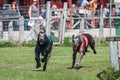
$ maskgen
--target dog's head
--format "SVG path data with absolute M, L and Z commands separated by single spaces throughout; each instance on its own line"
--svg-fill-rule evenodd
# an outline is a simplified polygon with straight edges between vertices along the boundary
M 76 36 L 74 35 L 72 36 L 73 48 L 76 49 L 80 46 L 80 45 L 82 42 L 80 38 L 80 36 Z
M 39 34 L 38 35 L 38 41 L 40 45 L 43 45 L 45 43 L 46 39 L 46 33 L 45 28 L 41 27 L 40 30 Z

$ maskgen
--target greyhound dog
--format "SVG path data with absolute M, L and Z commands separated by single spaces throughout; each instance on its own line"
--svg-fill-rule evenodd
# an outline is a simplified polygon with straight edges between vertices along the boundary
M 88 49 L 88 46 L 89 44 L 92 49 L 95 55 L 97 53 L 95 49 L 95 42 L 92 36 L 91 35 L 86 33 L 86 34 L 79 35 L 75 36 L 75 35 L 72 36 L 73 48 L 73 58 L 72 67 L 70 68 L 74 68 L 76 59 L 76 55 L 78 51 L 80 54 L 80 56 L 77 63 L 76 62 L 77 66 L 80 64 L 80 63 L 82 59 L 86 52 L 88 52 L 87 47 Z
M 35 53 L 36 67 L 37 69 L 41 67 L 41 62 L 44 63 L 43 67 L 43 71 L 47 70 L 46 69 L 47 63 L 51 55 L 51 53 L 53 42 L 50 36 L 47 36 L 45 32 L 47 32 L 44 30 L 46 29 L 42 27 L 41 29 L 40 27 L 40 31 L 38 35 L 37 42 L 35 49 Z M 44 57 L 40 59 L 40 52 L 42 57 L 43 56 Z

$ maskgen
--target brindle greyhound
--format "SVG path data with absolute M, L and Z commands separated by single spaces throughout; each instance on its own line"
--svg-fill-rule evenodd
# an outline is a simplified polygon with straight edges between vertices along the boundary
M 77 63 L 75 64 L 79 65 L 82 59 L 86 52 L 88 52 L 87 49 L 89 44 L 92 49 L 95 55 L 96 53 L 95 46 L 95 42 L 93 38 L 90 34 L 81 34 L 83 35 L 73 36 L 75 35 L 72 36 L 73 48 L 73 57 L 72 68 L 74 68 L 76 59 L 76 55 L 78 51 L 80 54 L 80 56 Z
M 49 59 L 51 55 L 51 53 L 53 42 L 51 38 L 49 37 L 51 36 L 47 36 L 45 32 L 47 32 L 44 30 L 46 29 L 42 27 L 41 26 L 40 31 L 38 35 L 37 42 L 35 49 L 35 54 L 36 66 L 37 70 L 40 66 L 41 68 L 41 62 L 45 63 L 44 64 L 43 67 L 43 71 L 47 70 L 46 69 L 46 66 Z M 40 59 L 40 54 L 41 52 L 41 55 L 44 57 Z

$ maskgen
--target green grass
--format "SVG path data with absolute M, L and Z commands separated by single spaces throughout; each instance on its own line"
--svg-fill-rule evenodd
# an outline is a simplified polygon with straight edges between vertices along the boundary
M 33 71 L 33 69 L 35 69 L 34 49 L 34 47 L 30 48 L 28 47 L 24 47 L 18 48 L 20 47 L 14 48 L 0 48 L 0 80 L 99 80 L 99 77 L 97 77 L 97 74 L 101 73 L 103 70 L 109 67 L 110 67 L 109 51 L 109 47 L 96 47 L 97 53 L 97 55 L 94 55 L 91 49 L 88 49 L 91 51 L 87 53 L 86 54 L 83 59 L 80 65 L 81 65 L 81 68 L 79 70 L 75 69 L 68 69 L 68 67 L 71 67 L 72 59 L 72 48 L 70 47 L 56 47 L 54 46 L 52 51 L 52 55 L 48 63 L 47 70 L 48 71 L 42 72 L 44 71 Z M 40 69 L 42 70 L 42 68 Z

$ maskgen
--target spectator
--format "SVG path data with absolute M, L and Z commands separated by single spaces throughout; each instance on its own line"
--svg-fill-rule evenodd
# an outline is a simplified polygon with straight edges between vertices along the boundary
M 36 27 L 34 25 L 36 20 L 39 19 L 43 19 L 40 15 L 39 17 L 40 13 L 39 15 L 39 9 L 37 7 L 37 0 L 33 0 L 33 2 L 30 6 L 28 11 L 29 19 L 28 26 L 30 26 L 31 30 L 30 28 L 30 33 L 24 37 L 24 39 L 20 42 L 23 42 L 30 36 L 34 39 L 37 39 L 37 32 L 34 27 Z M 36 34 L 36 38 L 35 35 L 31 35 L 33 32 Z
M 33 2 L 30 6 L 28 10 L 29 19 L 28 26 L 30 26 L 31 30 L 30 29 L 30 34 L 33 30 L 36 35 L 37 37 L 37 31 L 33 28 L 35 28 L 35 24 L 36 20 L 40 18 L 39 15 L 39 9 L 37 7 L 37 0 L 33 0 Z M 34 35 L 32 37 L 34 40 Z M 26 38 L 29 34 L 25 37 Z
M 51 16 L 52 20 L 54 20 L 52 24 L 52 29 L 58 30 L 59 26 L 58 28 L 59 24 L 59 21 L 60 17 L 58 13 L 54 11 L 52 11 L 52 18 Z M 58 8 L 57 7 L 54 3 L 54 5 L 52 5 L 52 9 L 54 10 Z
M 17 10 L 18 8 L 18 6 L 16 2 L 14 0 L 11 5 L 12 6 L 12 10 Z
M 89 2 L 86 0 L 78 0 L 78 7 L 83 7 L 84 8 L 89 5 Z
M 109 5 L 110 7 L 109 3 L 106 3 L 104 8 L 103 9 L 103 17 L 108 17 L 109 15 Z M 108 25 L 109 22 L 109 19 L 107 18 L 105 18 L 104 21 L 104 28 L 108 28 L 109 27 L 109 23 Z
M 52 19 L 59 19 L 61 17 L 57 15 L 55 11 L 52 11 Z M 46 18 L 46 11 L 45 11 L 40 14 L 45 20 Z M 57 5 L 53 4 L 55 5 L 52 5 L 52 9 L 55 10 L 53 9 L 57 9 Z
M 58 13 L 54 11 L 52 13 L 52 19 L 60 19 L 60 16 L 58 16 Z M 54 3 L 54 5 L 52 5 L 52 9 L 54 10 L 58 8 L 57 7 Z
M 97 5 L 97 0 L 90 0 L 90 6 L 92 10 L 92 14 L 91 12 L 92 17 L 91 24 L 94 29 L 96 27 L 95 22 L 96 21 L 94 17 L 95 17 L 96 7 L 97 9 L 98 3 Z
M 116 8 L 114 7 L 112 7 L 112 16 L 115 16 L 116 14 Z
M 38 19 L 43 19 L 40 15 L 39 13 L 39 9 L 37 7 L 37 0 L 33 0 L 33 4 L 31 4 L 28 11 L 29 19 L 28 25 L 31 27 L 33 27 L 35 23 L 35 20 Z
M 18 5 L 14 0 L 11 5 L 12 10 L 19 12 L 18 11 Z M 18 31 L 19 29 L 18 21 L 13 21 L 13 29 L 14 31 Z M 19 13 L 18 14 L 19 16 Z M 15 15 L 15 14 L 14 13 L 14 15 Z
M 39 16 L 39 9 L 37 7 L 37 0 L 33 0 L 33 4 L 31 4 L 28 11 L 30 21 L 32 18 L 38 18 Z
M 52 17 L 51 17 L 53 21 L 54 19 L 54 22 L 52 24 L 54 29 L 58 29 L 58 23 L 59 25 L 58 21 L 55 21 L 61 18 L 60 17 L 57 12 L 53 11 L 52 12 Z M 46 18 L 46 14 L 47 16 L 46 11 L 45 11 L 40 14 L 45 20 Z M 57 9 L 57 5 L 53 4 L 51 8 L 54 10 L 55 9 Z
M 105 17 L 109 15 L 109 3 L 106 3 L 105 8 L 103 10 L 103 17 Z
M 86 0 L 78 0 L 78 13 L 81 17 L 85 17 L 83 16 L 88 14 L 88 12 L 87 14 L 85 9 L 89 6 L 89 2 Z M 79 9 L 80 8 L 82 9 Z
M 117 11 L 116 12 L 118 13 L 116 13 L 119 17 L 120 15 L 120 5 Z

